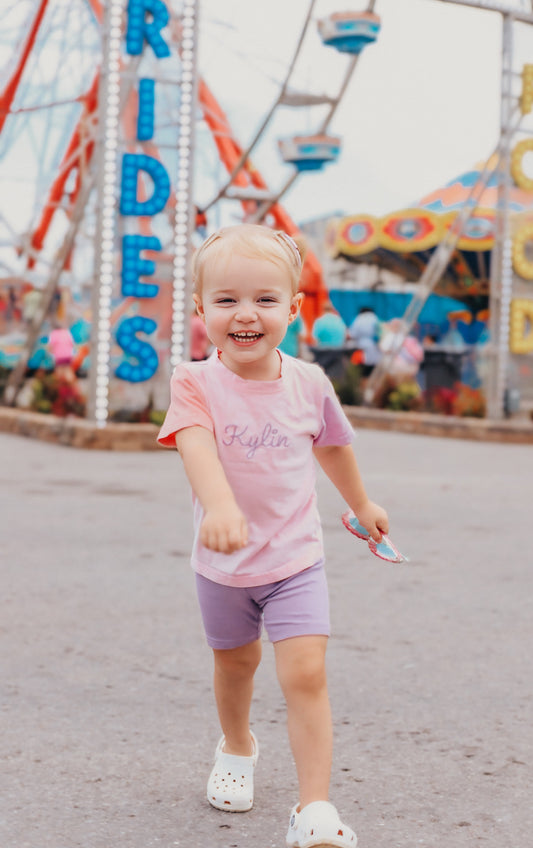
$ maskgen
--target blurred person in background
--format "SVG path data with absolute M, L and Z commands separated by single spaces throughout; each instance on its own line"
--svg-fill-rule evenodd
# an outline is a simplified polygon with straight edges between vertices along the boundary
M 190 355 L 192 361 L 202 361 L 207 359 L 212 347 L 208 336 L 204 321 L 199 316 L 194 307 L 190 321 Z
M 306 327 L 300 313 L 288 325 L 286 333 L 282 341 L 278 346 L 282 352 L 294 357 L 300 357 L 305 353 Z
M 57 322 L 48 339 L 48 346 L 54 362 L 54 372 L 58 377 L 62 377 L 69 382 L 75 381 L 75 376 L 72 364 L 74 356 L 75 343 L 71 332 L 64 322 Z
M 315 320 L 312 330 L 312 335 L 317 345 L 324 347 L 341 347 L 347 339 L 347 328 L 342 318 L 329 300 L 324 306 L 323 314 Z
M 354 320 L 348 329 L 348 338 L 353 341 L 362 352 L 362 374 L 363 378 L 367 378 L 381 358 L 382 353 L 378 345 L 381 329 L 381 324 L 378 317 L 370 307 L 362 307 Z

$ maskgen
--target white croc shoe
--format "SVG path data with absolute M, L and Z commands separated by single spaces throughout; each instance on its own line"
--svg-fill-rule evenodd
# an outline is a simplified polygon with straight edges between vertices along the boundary
M 356 848 L 357 838 L 354 832 L 342 823 L 334 806 L 327 801 L 317 801 L 306 805 L 300 812 L 296 806 L 292 811 L 286 840 L 288 848 Z
M 251 733 L 253 745 L 253 754 L 249 756 L 241 756 L 228 754 L 223 751 L 225 740 L 223 735 L 219 741 L 215 754 L 215 763 L 210 775 L 207 785 L 207 799 L 212 806 L 220 810 L 231 812 L 246 812 L 252 808 L 254 795 L 254 768 L 258 758 L 258 744 L 255 735 Z

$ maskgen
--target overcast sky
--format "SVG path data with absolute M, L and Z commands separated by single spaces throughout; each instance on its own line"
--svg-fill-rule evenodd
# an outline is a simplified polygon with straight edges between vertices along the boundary
M 382 215 L 410 205 L 492 154 L 499 136 L 502 17 L 498 14 L 435 0 L 377 0 L 375 7 L 383 22 L 377 42 L 364 50 L 329 130 L 343 138 L 340 160 L 320 173 L 302 175 L 282 201 L 297 222 L 337 213 Z M 293 54 L 309 5 L 309 0 L 200 0 L 199 69 L 230 119 L 238 141 L 245 147 L 274 101 Z M 31 209 L 35 221 L 46 186 L 36 189 L 35 168 L 62 151 L 72 130 L 67 113 L 58 108 L 34 112 L 33 153 L 29 156 L 29 135 L 12 142 L 0 167 L 3 186 L 0 207 L 17 234 L 30 228 Z M 317 0 L 313 20 L 291 84 L 302 92 L 336 94 L 349 59 L 321 43 L 315 20 L 343 8 L 365 10 L 367 0 Z M 315 131 L 322 117 L 320 110 L 282 108 L 277 113 L 251 158 L 273 191 L 282 185 L 293 171 L 280 160 L 277 144 L 278 137 Z M 69 80 L 83 60 L 89 63 L 89 79 L 98 60 L 98 34 L 84 2 L 57 1 L 56 9 L 71 9 L 68 26 L 59 27 L 55 35 L 58 45 L 68 48 L 61 65 Z M 196 152 L 197 180 L 194 198 L 202 205 L 215 194 L 223 173 L 207 130 L 200 125 Z M 533 62 L 533 26 L 514 24 L 515 69 L 518 73 L 525 61 Z M 40 88 L 28 96 L 29 103 L 63 98 L 60 83 L 50 89 L 43 75 Z M 0 19 L 4 10 L 19 11 L 23 21 L 36 0 L 0 0 Z M 12 56 L 14 36 L 10 29 L 0 34 L 0 65 Z M 502 0 L 515 8 L 530 10 L 531 0 Z M 524 158 L 525 171 L 533 177 L 533 152 Z M 165 0 L 177 12 L 180 0 Z M 63 147 L 50 139 L 64 136 Z
M 339 162 L 321 173 L 302 176 L 284 200 L 285 206 L 298 221 L 332 212 L 383 214 L 411 204 L 491 154 L 497 143 L 499 132 L 502 16 L 498 14 L 433 0 L 377 0 L 375 10 L 382 18 L 382 29 L 377 42 L 364 50 L 330 130 L 342 136 L 343 148 Z M 201 71 L 221 101 L 243 144 L 247 142 L 275 96 L 275 85 L 262 78 L 280 69 L 290 58 L 308 5 L 307 0 L 271 0 L 261 5 L 240 0 L 202 0 Z M 288 126 L 289 133 L 314 130 L 311 110 L 286 110 L 252 158 L 274 188 L 291 171 L 280 163 L 274 139 Z M 347 58 L 320 44 L 318 37 L 302 67 L 301 80 L 311 90 L 326 88 L 335 74 L 342 72 Z M 514 24 L 515 67 L 518 72 L 524 61 L 533 61 L 533 27 L 523 24 Z M 331 3 L 326 0 L 316 5 L 319 12 L 349 8 L 364 9 L 367 3 Z M 511 0 L 507 5 L 530 10 L 527 0 Z

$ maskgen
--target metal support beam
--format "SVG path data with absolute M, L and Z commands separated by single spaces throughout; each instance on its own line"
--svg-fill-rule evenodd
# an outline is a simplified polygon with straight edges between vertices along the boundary
M 479 199 L 495 168 L 489 168 L 490 157 L 477 181 L 472 188 L 466 201 L 444 237 L 432 255 L 419 281 L 416 292 L 409 304 L 402 319 L 402 330 L 396 333 L 394 343 L 389 351 L 383 357 L 373 370 L 364 392 L 364 403 L 371 406 L 379 396 L 379 392 L 390 370 L 391 364 L 401 348 L 405 339 L 414 326 L 428 298 L 435 288 L 448 264 L 466 224 L 478 204 Z
M 509 4 L 505 4 L 490 0 L 439 0 L 439 2 L 470 7 L 478 9 L 497 12 L 503 15 L 511 15 L 514 20 L 531 24 L 533 24 L 533 14 L 519 9 L 513 9 Z
M 512 124 L 513 104 L 512 90 L 513 68 L 513 19 L 511 15 L 505 15 L 503 19 L 502 40 L 502 75 L 500 121 L 500 167 L 498 173 L 498 202 L 494 244 L 491 261 L 490 298 L 490 346 L 489 350 L 490 362 L 488 384 L 486 388 L 488 417 L 492 419 L 502 419 L 505 414 L 505 399 L 509 352 L 509 331 L 510 309 L 513 280 L 509 207 L 511 143 L 515 129 Z
M 96 257 L 92 296 L 91 339 L 91 364 L 89 372 L 88 401 L 88 418 L 96 423 L 97 427 L 104 427 L 108 419 L 109 396 L 109 376 L 111 341 L 111 298 L 116 270 L 114 266 L 116 217 L 117 151 L 119 135 L 119 104 L 110 100 L 110 94 L 116 95 L 120 90 L 120 58 L 122 18 L 123 12 L 121 0 L 109 0 L 106 6 L 102 34 L 103 59 L 98 98 L 98 127 L 99 133 L 98 158 L 98 195 L 96 237 Z
M 190 314 L 192 306 L 192 276 L 191 272 L 193 244 L 192 239 L 195 227 L 195 212 L 193 190 L 194 164 L 194 139 L 198 92 L 198 74 L 197 70 L 198 42 L 199 0 L 184 0 L 182 15 L 182 46 L 180 51 L 182 79 L 180 93 L 178 143 L 179 160 L 176 188 L 176 212 L 174 226 L 174 248 L 172 318 L 170 364 L 172 368 L 185 359 L 190 359 Z
M 57 252 L 52 269 L 45 288 L 41 291 L 41 298 L 38 309 L 28 329 L 24 347 L 16 364 L 9 377 L 4 394 L 5 405 L 14 406 L 25 377 L 27 366 L 47 316 L 63 270 L 66 262 L 73 248 L 77 232 L 83 217 L 90 194 L 95 183 L 94 173 L 86 172 L 71 217 L 68 229 L 62 244 Z

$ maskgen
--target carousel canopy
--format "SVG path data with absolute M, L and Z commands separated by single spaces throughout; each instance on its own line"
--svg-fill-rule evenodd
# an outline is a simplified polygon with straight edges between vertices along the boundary
M 485 165 L 481 163 L 473 169 L 464 173 L 430 194 L 411 207 L 391 213 L 380 218 L 362 214 L 349 216 L 332 222 L 326 234 L 327 247 L 332 257 L 342 257 L 351 261 L 378 265 L 399 274 L 407 281 L 418 281 L 434 249 L 438 245 L 466 202 Z M 496 171 L 491 177 L 465 227 L 456 249 L 436 291 L 453 298 L 462 298 L 489 294 L 490 258 L 494 240 L 498 199 L 497 176 Z M 515 220 L 533 219 L 533 193 L 511 186 L 509 200 L 511 213 Z

